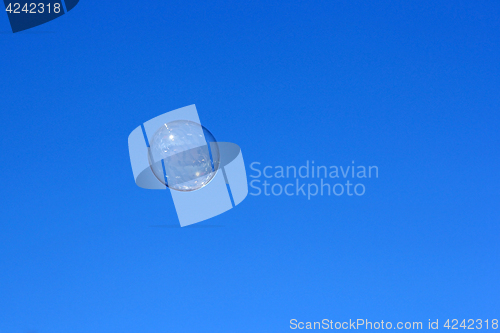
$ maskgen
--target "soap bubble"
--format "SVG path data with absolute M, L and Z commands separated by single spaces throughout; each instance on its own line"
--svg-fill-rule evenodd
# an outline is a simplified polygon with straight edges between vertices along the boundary
M 163 125 L 159 128 L 150 140 L 150 146 L 148 150 L 148 158 L 151 169 L 158 180 L 171 189 L 179 191 L 193 191 L 201 188 L 207 185 L 215 176 L 218 170 L 220 162 L 220 155 L 218 146 L 216 141 L 212 134 L 203 126 L 194 122 L 186 120 L 177 120 Z

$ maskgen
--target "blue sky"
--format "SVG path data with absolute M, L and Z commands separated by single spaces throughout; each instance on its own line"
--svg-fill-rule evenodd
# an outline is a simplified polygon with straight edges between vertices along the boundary
M 2 169 L 0 241 L 0 332 L 290 332 L 289 321 L 345 320 L 363 318 L 375 321 L 420 321 L 473 318 L 499 319 L 499 203 L 500 4 L 494 1 L 382 1 L 253 1 L 245 3 L 210 2 L 103 2 L 82 0 L 71 12 L 51 22 L 22 33 L 11 34 L 6 14 L 0 16 L 0 90 L 3 137 L 0 158 Z M 308 159 L 319 165 L 377 165 L 380 177 L 366 181 L 366 193 L 359 197 L 250 196 L 235 209 L 192 227 L 180 228 L 169 193 L 139 189 L 134 183 L 128 155 L 127 136 L 137 125 L 162 113 L 195 103 L 202 122 L 218 140 L 238 143 L 250 175 L 249 163 L 257 161 L 265 165 L 304 165 Z

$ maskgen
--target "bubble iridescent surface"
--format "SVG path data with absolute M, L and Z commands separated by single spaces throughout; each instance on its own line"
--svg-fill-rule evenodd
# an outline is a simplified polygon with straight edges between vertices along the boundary
M 148 153 L 150 167 L 157 179 L 169 188 L 180 191 L 193 191 L 201 188 L 207 185 L 215 176 L 218 170 L 220 162 L 220 156 L 218 146 L 214 137 L 206 128 L 201 125 L 191 121 L 185 120 L 178 120 L 162 125 L 151 138 Z

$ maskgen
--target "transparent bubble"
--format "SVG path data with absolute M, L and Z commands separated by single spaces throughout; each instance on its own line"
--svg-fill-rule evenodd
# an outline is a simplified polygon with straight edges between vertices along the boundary
M 201 188 L 207 185 L 215 176 L 218 170 L 220 162 L 220 157 L 219 148 L 215 139 L 211 133 L 203 126 L 194 122 L 186 120 L 178 120 L 163 125 L 158 129 L 149 142 L 148 157 L 151 169 L 158 180 L 171 189 L 181 191 L 193 191 Z

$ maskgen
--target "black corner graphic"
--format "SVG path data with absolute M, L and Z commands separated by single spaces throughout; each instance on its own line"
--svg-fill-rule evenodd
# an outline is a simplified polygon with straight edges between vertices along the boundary
M 64 4 L 66 5 L 66 11 L 73 9 L 80 0 L 67 0 L 63 3 L 64 0 L 51 0 L 53 1 L 39 0 L 4 0 L 5 7 L 13 33 L 19 32 L 48 22 L 65 14 Z

